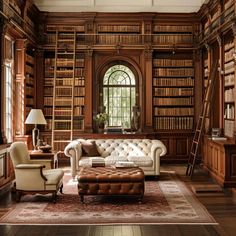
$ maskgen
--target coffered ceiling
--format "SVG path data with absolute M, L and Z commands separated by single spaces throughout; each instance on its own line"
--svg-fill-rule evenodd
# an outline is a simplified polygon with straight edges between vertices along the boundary
M 197 12 L 203 3 L 209 0 L 49 0 L 33 0 L 38 8 L 42 11 L 55 12 L 177 12 L 175 13 L 184 12 Z

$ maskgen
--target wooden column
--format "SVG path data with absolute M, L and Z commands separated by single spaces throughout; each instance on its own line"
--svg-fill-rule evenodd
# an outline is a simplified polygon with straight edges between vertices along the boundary
M 153 51 L 151 47 L 147 47 L 144 52 L 145 62 L 145 74 L 144 78 L 145 82 L 145 91 L 144 95 L 142 99 L 144 102 L 145 111 L 141 111 L 143 115 L 142 117 L 144 122 L 144 132 L 152 132 L 153 130 L 153 113 L 152 109 L 153 99 L 152 93 L 153 95 L 152 88 L 152 53 Z
M 224 98 L 224 75 L 224 58 L 223 60 L 224 54 L 224 45 L 223 47 L 221 36 L 219 36 L 221 35 L 217 36 L 217 40 L 219 44 L 219 65 L 218 69 L 219 75 L 219 91 L 222 91 L 219 94 L 219 115 L 220 113 L 219 120 L 219 128 L 221 128 L 221 130 L 224 126 L 224 102 L 223 104 Z
M 84 123 L 84 128 L 85 132 L 92 132 L 92 126 L 93 116 L 92 112 L 93 102 L 92 88 L 93 84 L 93 65 L 92 60 L 93 50 L 89 49 L 86 51 L 85 58 L 85 99 L 84 116 L 85 114 Z
M 16 52 L 15 53 L 15 63 L 16 61 L 15 69 L 15 73 L 16 77 L 14 102 L 15 106 L 15 135 L 18 135 L 23 136 L 25 133 L 25 126 L 24 122 L 25 120 L 24 113 L 25 107 L 24 109 L 25 103 L 25 99 L 24 101 L 25 93 L 24 95 L 25 70 L 25 64 L 24 66 L 25 60 L 25 49 L 26 51 L 25 44 L 25 39 L 18 39 L 20 40 L 16 40 L 15 45 Z

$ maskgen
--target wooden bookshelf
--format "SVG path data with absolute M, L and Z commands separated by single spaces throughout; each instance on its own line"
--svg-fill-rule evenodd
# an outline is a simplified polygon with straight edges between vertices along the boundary
M 178 53 L 171 55 L 171 52 L 167 53 L 157 53 L 157 57 L 153 59 L 153 109 L 154 119 L 153 121 L 155 130 L 192 130 L 194 123 L 194 75 L 193 62 L 191 52 L 186 58 L 186 54 Z
M 235 112 L 235 57 L 234 59 L 235 53 L 235 49 L 234 38 L 231 32 L 225 36 L 224 53 L 224 84 L 224 130 L 225 136 L 232 138 L 234 135 Z
M 48 51 L 45 55 L 44 63 L 45 65 L 44 88 L 44 111 L 47 121 L 46 131 L 52 131 L 52 138 L 51 143 L 54 150 L 64 150 L 64 148 L 73 138 L 73 132 L 80 132 L 84 130 L 85 81 L 84 67 L 85 67 L 85 54 L 76 50 L 77 38 L 77 33 L 74 29 L 81 30 L 80 26 L 73 28 L 60 26 L 59 29 L 64 31 L 57 30 L 54 32 L 56 28 L 51 26 L 52 27 L 48 27 L 50 31 L 50 35 L 55 35 L 56 42 L 55 40 L 56 51 Z M 61 138 L 63 132 L 63 140 Z

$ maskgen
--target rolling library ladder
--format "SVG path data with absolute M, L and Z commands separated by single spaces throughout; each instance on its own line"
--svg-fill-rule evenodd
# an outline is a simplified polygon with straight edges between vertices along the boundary
M 209 113 L 214 91 L 215 83 L 216 72 L 218 67 L 218 63 L 214 63 L 210 72 L 206 86 L 204 96 L 202 108 L 201 113 L 199 117 L 192 142 L 190 151 L 188 161 L 186 172 L 186 175 L 192 177 L 197 159 L 198 150 L 199 148 L 199 144 L 201 140 L 202 135 L 206 118 L 209 118 Z
M 63 151 L 64 147 L 60 146 L 60 142 L 66 143 L 71 141 L 73 136 L 73 128 L 74 98 L 75 70 L 76 50 L 76 32 L 72 31 L 68 33 L 57 31 L 56 34 L 55 57 L 54 77 L 53 84 L 53 99 L 52 122 L 52 150 Z M 61 138 L 60 132 L 63 133 L 63 141 Z

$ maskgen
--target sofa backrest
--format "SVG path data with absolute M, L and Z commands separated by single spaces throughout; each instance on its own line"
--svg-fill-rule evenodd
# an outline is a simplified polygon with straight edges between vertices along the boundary
M 131 156 L 149 156 L 151 152 L 151 147 L 159 140 L 141 139 L 88 139 L 85 141 L 95 141 L 96 144 L 99 152 L 103 157 L 110 156 L 110 155 L 115 156 L 126 156 L 124 157 Z

